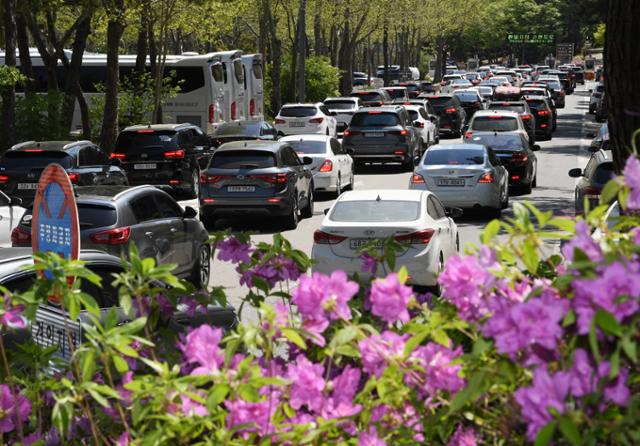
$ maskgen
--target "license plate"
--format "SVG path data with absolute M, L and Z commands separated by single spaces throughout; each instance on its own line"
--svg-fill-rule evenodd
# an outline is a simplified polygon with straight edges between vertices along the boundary
M 228 186 L 227 188 L 228 192 L 255 192 L 255 186 Z
M 295 122 L 290 122 L 289 125 L 291 127 L 305 127 L 306 123 L 304 122 L 299 122 L 293 121 Z
M 38 183 L 19 183 L 16 187 L 20 190 L 36 190 L 38 186 Z
M 57 346 L 59 350 L 54 354 L 65 359 L 70 359 L 72 349 L 70 347 L 70 343 L 73 350 L 77 349 L 80 344 L 82 331 L 80 323 L 72 320 L 65 316 L 62 311 L 51 310 L 44 308 L 39 308 L 36 313 L 35 321 L 31 324 L 31 332 L 34 342 L 44 348 L 53 346 Z M 68 329 L 68 336 L 65 328 L 65 324 Z
M 359 249 L 364 246 L 372 242 L 374 242 L 374 246 L 378 248 L 382 247 L 384 241 L 380 239 L 351 239 L 349 240 L 350 248 L 354 250 Z
M 437 180 L 437 185 L 440 186 L 464 186 L 465 184 L 465 180 L 463 179 L 441 179 Z
M 157 164 L 155 163 L 142 163 L 140 164 L 134 164 L 134 169 L 137 170 L 144 170 L 155 169 L 157 168 Z
M 374 138 L 379 138 L 384 137 L 385 133 L 383 132 L 365 132 L 364 135 L 365 137 Z

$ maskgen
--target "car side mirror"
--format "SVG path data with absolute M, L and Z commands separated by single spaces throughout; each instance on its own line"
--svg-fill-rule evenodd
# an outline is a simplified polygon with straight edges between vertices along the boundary
M 330 208 L 325 208 L 323 211 L 324 215 L 328 215 L 328 214 L 330 210 Z
M 424 126 L 425 125 L 421 122 L 417 120 L 415 121 L 413 121 L 412 126 L 418 128 L 423 128 Z
M 446 207 L 445 210 L 445 215 L 451 218 L 458 218 L 462 216 L 464 211 L 460 208 L 456 207 Z
M 568 175 L 573 178 L 579 178 L 583 176 L 583 173 L 581 168 L 574 168 L 569 170 Z
M 10 200 L 10 205 L 13 206 L 21 206 L 23 202 L 22 198 L 18 197 L 11 197 Z
M 188 219 L 196 218 L 197 217 L 197 213 L 196 210 L 189 206 L 186 206 L 183 214 L 183 218 Z
M 349 155 L 353 155 L 355 152 L 356 151 L 352 148 L 345 148 L 345 152 Z
M 438 119 L 439 118 L 435 115 L 430 115 L 429 118 L 431 122 L 436 123 Z
M 302 163 L 305 165 L 311 165 L 313 163 L 313 159 L 307 156 L 304 156 L 302 159 Z
M 534 144 L 532 145 L 532 149 L 533 151 L 537 151 L 541 150 L 541 149 L 540 145 L 536 144 Z
M 589 93 L 592 93 L 593 91 L 593 89 L 589 89 Z

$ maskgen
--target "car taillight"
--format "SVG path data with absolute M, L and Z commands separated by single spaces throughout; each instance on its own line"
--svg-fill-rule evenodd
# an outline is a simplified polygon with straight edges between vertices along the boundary
M 456 108 L 452 107 L 445 109 L 444 112 L 450 114 L 456 113 Z
M 317 229 L 314 233 L 314 243 L 317 244 L 334 245 L 340 243 L 346 239 L 346 237 L 327 233 Z
M 231 119 L 234 120 L 236 119 L 236 103 L 234 100 L 231 105 Z
M 414 173 L 411 178 L 410 183 L 413 184 L 425 184 L 425 180 L 424 179 L 420 174 Z
M 419 122 L 416 127 L 419 128 L 424 128 L 424 122 Z
M 528 154 L 525 152 L 516 152 L 512 154 L 511 161 L 514 162 L 519 163 L 528 161 Z
M 130 227 L 124 227 L 120 228 L 116 228 L 103 231 L 89 235 L 92 242 L 98 244 L 119 245 L 126 244 L 129 239 L 131 231 Z
M 115 153 L 111 153 L 110 158 L 113 159 L 118 159 L 122 161 L 123 160 L 126 158 L 126 154 L 122 153 L 117 153 L 113 152 Z
M 253 116 L 255 113 L 255 101 L 253 98 L 250 100 L 249 107 L 249 111 L 251 116 Z
M 31 232 L 24 229 L 18 226 L 14 228 L 11 234 L 11 242 L 13 247 L 28 245 L 31 243 Z
M 288 179 L 288 175 L 285 173 L 276 173 L 278 174 L 262 175 L 255 175 L 249 176 L 249 178 L 256 179 L 272 184 L 281 183 L 279 184 L 286 183 Z
M 601 193 L 601 189 L 596 187 L 591 187 L 591 186 L 583 189 L 583 191 L 585 198 L 590 199 L 597 199 L 599 198 Z
M 0 175 L 0 184 L 4 184 L 8 183 L 9 179 L 9 176 L 5 175 Z
M 521 118 L 522 120 L 527 121 L 531 119 L 531 115 L 522 115 Z
M 208 110 L 208 117 L 209 123 L 214 123 L 215 121 L 215 106 L 214 104 L 210 104 Z
M 281 119 L 275 119 L 274 123 L 277 124 L 285 124 L 286 122 L 285 120 Z
M 478 180 L 478 183 L 484 183 L 482 184 L 492 183 L 494 182 L 494 178 L 493 173 L 489 172 L 485 172 Z
M 389 133 L 394 133 L 399 135 L 402 136 L 406 136 L 408 135 L 408 131 L 404 129 L 401 130 L 392 132 Z
M 321 167 L 320 166 L 319 172 L 328 172 L 332 171 L 333 167 L 333 164 L 331 160 L 325 160 Z
M 411 244 L 428 244 L 431 240 L 435 231 L 432 229 L 424 229 L 413 233 L 404 235 L 396 236 L 395 240 L 399 242 L 408 242 Z
M 467 139 L 471 138 L 472 134 L 472 131 L 468 130 L 465 134 L 465 139 Z
M 547 116 L 551 113 L 547 110 L 540 110 L 536 113 L 540 116 Z
M 321 124 L 324 120 L 324 118 L 322 117 L 317 117 L 319 118 L 314 118 L 309 120 L 309 123 L 317 124 Z
M 202 184 L 214 184 L 231 178 L 231 176 L 223 175 L 210 175 L 202 174 L 200 178 L 201 185 Z
M 563 91 L 561 91 L 560 94 L 561 97 L 564 97 L 565 96 L 565 92 Z
M 68 173 L 69 180 L 73 183 L 77 183 L 79 181 L 80 177 L 81 176 L 77 173 Z
M 164 153 L 164 158 L 167 159 L 181 159 L 185 157 L 185 150 L 181 149 L 180 149 L 172 151 L 168 151 Z

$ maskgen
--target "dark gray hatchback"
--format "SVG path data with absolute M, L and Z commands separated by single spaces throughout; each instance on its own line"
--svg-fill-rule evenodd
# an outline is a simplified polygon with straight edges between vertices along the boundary
M 81 233 L 81 244 L 83 248 L 100 250 L 118 257 L 129 252 L 129 244 L 134 244 L 142 257 L 153 257 L 158 264 L 173 263 L 177 265 L 174 274 L 179 277 L 188 279 L 198 287 L 207 285 L 210 277 L 210 250 L 208 244 L 208 234 L 202 224 L 196 217 L 196 211 L 191 208 L 182 209 L 178 203 L 167 193 L 152 186 L 139 186 L 134 188 L 114 187 L 94 187 L 76 188 L 76 195 Z M 12 243 L 14 247 L 31 246 L 31 222 L 32 216 L 30 208 L 24 214 L 19 224 L 12 232 Z
M 296 228 L 300 213 L 303 218 L 311 217 L 313 210 L 313 184 L 312 173 L 305 165 L 312 164 L 312 158 L 305 157 L 301 160 L 293 149 L 285 142 L 245 141 L 225 143 L 215 152 L 206 171 L 201 177 L 200 218 L 208 229 L 212 229 L 217 218 L 227 216 L 237 216 L 251 214 L 258 214 L 283 217 L 288 228 Z

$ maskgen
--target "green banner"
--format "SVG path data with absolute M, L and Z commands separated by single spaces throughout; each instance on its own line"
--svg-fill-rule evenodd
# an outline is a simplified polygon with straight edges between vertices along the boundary
M 507 41 L 510 43 L 520 43 L 535 44 L 542 45 L 553 44 L 555 40 L 555 34 L 546 34 L 530 33 L 526 34 L 520 33 L 508 33 L 507 36 Z

